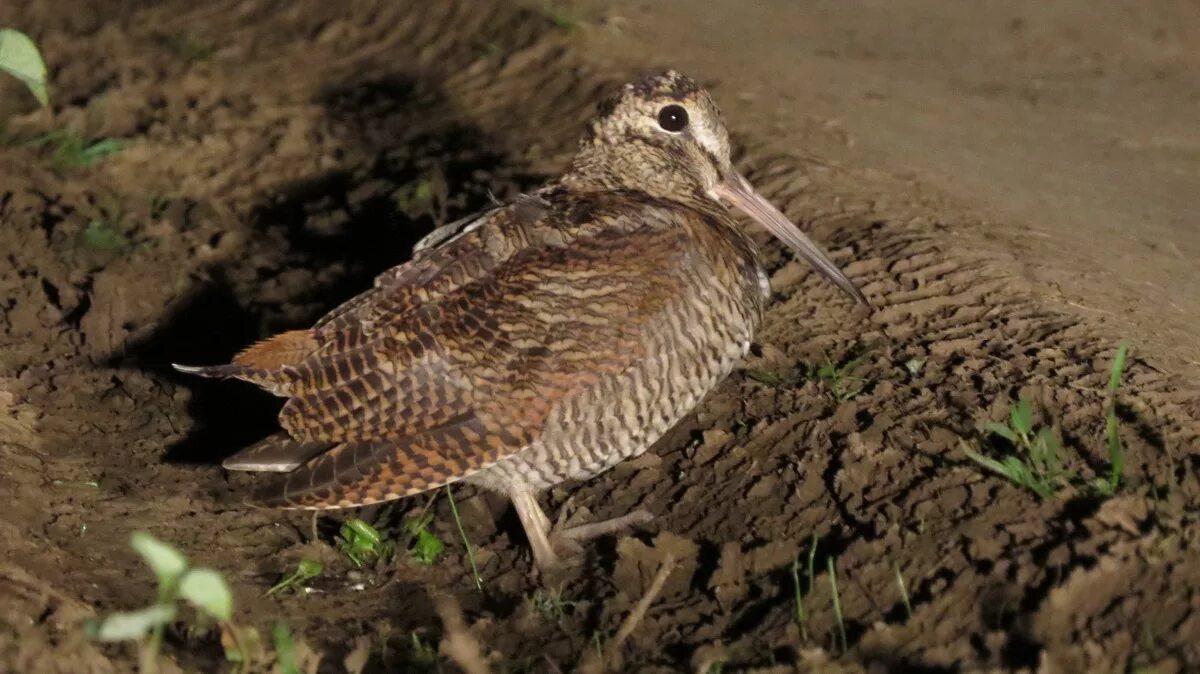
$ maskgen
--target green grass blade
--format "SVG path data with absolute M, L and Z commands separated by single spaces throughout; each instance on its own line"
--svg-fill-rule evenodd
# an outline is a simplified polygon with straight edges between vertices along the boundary
M 908 619 L 911 620 L 913 613 L 911 603 L 903 576 L 898 565 L 894 563 L 893 565 L 896 581 Z
M 841 603 L 837 583 L 835 563 L 833 557 L 826 557 L 833 607 L 839 635 L 840 639 L 841 652 L 845 653 L 847 649 L 847 640 Z
M 1127 340 L 1122 340 L 1119 345 L 1110 372 L 1108 401 L 1106 416 L 1106 438 L 1110 464 L 1110 472 L 1107 491 L 1111 494 L 1116 492 L 1123 477 L 1125 462 L 1124 453 L 1119 431 L 1119 420 L 1116 414 L 1116 395 L 1118 391 L 1126 361 L 1129 344 Z
M 791 568 L 791 574 L 793 586 L 795 604 L 796 622 L 800 630 L 801 640 L 807 642 L 808 638 L 807 629 L 807 615 L 804 605 L 800 579 L 800 559 L 798 556 L 793 562 Z
M 965 442 L 960 440 L 961 448 L 968 457 L 984 468 L 1010 480 L 1015 481 L 1014 477 L 1007 465 L 973 450 Z
M 1026 398 L 1021 398 L 1012 406 L 1010 414 L 1012 428 L 1023 438 L 1031 434 L 1033 426 L 1031 403 Z
M 1122 340 L 1119 344 L 1110 372 L 1110 376 L 1108 389 L 1111 394 L 1115 394 L 1119 387 L 1126 361 L 1129 344 L 1128 340 Z
M 478 571 L 471 544 L 465 532 L 449 485 L 446 485 L 445 489 L 451 509 L 452 515 L 464 544 L 471 569 L 474 582 L 478 591 L 483 592 L 483 583 Z

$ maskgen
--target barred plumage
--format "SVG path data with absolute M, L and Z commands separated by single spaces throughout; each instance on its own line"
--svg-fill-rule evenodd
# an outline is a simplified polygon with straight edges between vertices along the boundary
M 727 375 L 748 349 L 768 294 L 757 252 L 719 201 L 724 198 L 746 211 L 858 300 L 863 297 L 820 251 L 750 188 L 730 166 L 728 137 L 711 97 L 688 78 L 669 72 L 625 87 L 594 123 L 567 175 L 538 191 L 435 231 L 415 248 L 412 260 L 379 276 L 373 288 L 338 307 L 310 329 L 287 332 L 245 350 L 228 365 L 184 369 L 201 375 L 242 378 L 289 399 L 280 414 L 282 432 L 226 460 L 228 469 L 291 471 L 259 488 L 250 499 L 260 505 L 293 508 L 338 508 L 382 502 L 465 479 L 510 496 L 526 529 L 539 567 L 551 567 L 559 561 L 550 538 L 576 538 L 579 532 L 552 532 L 534 497 L 537 492 L 567 479 L 587 478 L 645 450 Z

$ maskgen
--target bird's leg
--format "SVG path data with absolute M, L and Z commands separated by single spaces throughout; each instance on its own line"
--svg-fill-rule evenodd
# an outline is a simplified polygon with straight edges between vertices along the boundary
M 614 533 L 651 521 L 652 516 L 649 512 L 639 509 L 616 518 L 569 527 L 564 526 L 566 506 L 562 509 L 557 523 L 553 526 L 537 502 L 535 493 L 530 490 L 512 490 L 509 495 L 524 529 L 532 551 L 536 565 L 544 573 L 560 570 L 566 565 L 560 552 L 573 557 L 581 552 L 580 543 L 590 539 Z
M 535 563 L 543 573 L 558 569 L 563 566 L 562 561 L 554 550 L 549 537 L 551 526 L 549 520 L 537 502 L 534 494 L 531 490 L 519 489 L 508 492 L 524 529 L 533 554 Z

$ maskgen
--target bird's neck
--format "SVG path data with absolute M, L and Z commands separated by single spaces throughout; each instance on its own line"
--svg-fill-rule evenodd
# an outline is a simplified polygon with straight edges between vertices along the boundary
M 617 144 L 595 141 L 585 141 L 575 156 L 569 169 L 560 181 L 568 189 L 585 192 L 612 191 L 643 192 L 653 197 L 690 204 L 703 199 L 698 181 L 688 174 L 678 158 L 662 148 L 643 143 L 628 142 Z

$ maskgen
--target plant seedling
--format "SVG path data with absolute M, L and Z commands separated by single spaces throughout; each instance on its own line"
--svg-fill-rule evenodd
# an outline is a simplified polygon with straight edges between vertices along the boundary
M 807 559 L 807 590 L 802 590 L 800 578 L 800 557 L 793 561 L 791 572 L 796 610 L 796 621 L 800 631 L 802 640 L 808 641 L 807 626 L 807 614 L 803 600 L 803 596 L 812 591 L 813 587 L 815 556 L 819 538 L 815 531 L 812 536 L 812 541 L 809 547 Z
M 90 221 L 86 227 L 79 233 L 79 242 L 83 247 L 94 250 L 108 252 L 121 250 L 127 248 L 131 245 L 130 239 L 119 231 L 107 221 L 98 219 Z
M 49 97 L 47 81 L 47 69 L 36 45 L 27 35 L 12 29 L 0 29 L 0 70 L 7 73 L 22 82 L 42 107 L 49 107 Z
M 545 621 L 561 625 L 566 616 L 566 609 L 577 606 L 578 602 L 564 600 L 562 594 L 562 588 L 551 590 L 537 590 L 529 599 L 530 604 Z
M 907 616 L 911 620 L 913 613 L 911 603 L 903 576 L 898 565 L 894 563 L 893 565 L 896 581 Z
M 819 366 L 810 367 L 809 377 L 820 379 L 825 383 L 833 397 L 839 401 L 847 401 L 852 399 L 862 392 L 870 380 L 853 374 L 857 370 L 864 364 L 873 347 L 872 343 L 861 347 L 860 353 L 839 364 L 826 357 L 826 362 Z
M 385 540 L 381 532 L 357 517 L 344 523 L 339 532 L 338 549 L 356 566 L 361 568 L 366 561 L 391 557 L 394 550 L 393 544 Z
M 276 623 L 273 629 L 273 637 L 276 661 L 281 674 L 301 674 L 297 656 L 295 643 L 289 628 L 283 623 Z
M 1110 495 L 1116 492 L 1122 480 L 1125 461 L 1123 448 L 1119 433 L 1119 421 L 1116 414 L 1116 398 L 1126 361 L 1129 344 L 1126 339 L 1119 343 L 1110 372 L 1106 405 L 1106 441 L 1110 464 L 1110 472 L 1107 480 L 1098 479 L 1095 484 L 1098 490 L 1105 495 Z
M 1071 481 L 1074 475 L 1063 467 L 1061 441 L 1056 430 L 1050 427 L 1034 429 L 1031 403 L 1022 397 L 1011 408 L 1008 423 L 988 422 L 982 427 L 985 432 L 1002 437 L 1020 451 L 1024 456 L 1009 455 L 998 461 L 975 451 L 964 441 L 959 441 L 967 456 L 984 468 L 1004 477 L 1016 484 L 1032 491 L 1042 498 L 1049 498 Z
M 180 600 L 192 605 L 201 615 L 217 621 L 232 630 L 231 622 L 233 606 L 232 594 L 222 576 L 215 570 L 202 567 L 191 567 L 184 556 L 173 547 L 144 532 L 134 532 L 129 543 L 138 552 L 157 578 L 158 587 L 156 601 L 151 605 L 139 610 L 115 613 L 86 624 L 85 630 L 92 638 L 102 641 L 140 641 L 139 656 L 142 672 L 155 672 L 165 626 L 176 617 Z
M 414 665 L 423 669 L 431 669 L 436 667 L 438 662 L 438 654 L 436 646 L 429 644 L 422 638 L 418 632 L 414 631 L 410 633 L 410 646 L 407 659 L 409 664 Z
M 268 590 L 265 595 L 269 596 L 281 590 L 289 588 L 294 588 L 300 590 L 306 589 L 305 584 L 307 581 L 317 577 L 323 572 L 323 566 L 319 561 L 308 559 L 301 559 L 296 570 L 287 576 Z
M 444 550 L 444 543 L 434 534 L 428 528 L 433 519 L 431 515 L 426 515 L 418 519 L 406 521 L 404 525 L 405 532 L 412 543 L 408 550 L 410 557 L 419 564 L 426 565 L 432 565 Z
M 747 377 L 753 380 L 772 387 L 790 386 L 798 383 L 802 380 L 802 376 L 794 372 L 784 372 L 772 370 L 758 369 L 749 369 L 745 371 Z
M 90 167 L 103 158 L 119 152 L 125 147 L 121 140 L 114 138 L 105 138 L 90 142 L 77 131 L 63 129 L 44 134 L 35 138 L 27 143 L 30 147 L 38 147 L 53 146 L 52 161 L 53 166 L 60 169 L 77 169 Z
M 832 556 L 826 558 L 833 607 L 840 640 L 840 648 L 842 653 L 845 653 L 847 649 L 847 638 L 845 630 L 843 614 L 837 582 L 835 562 Z

